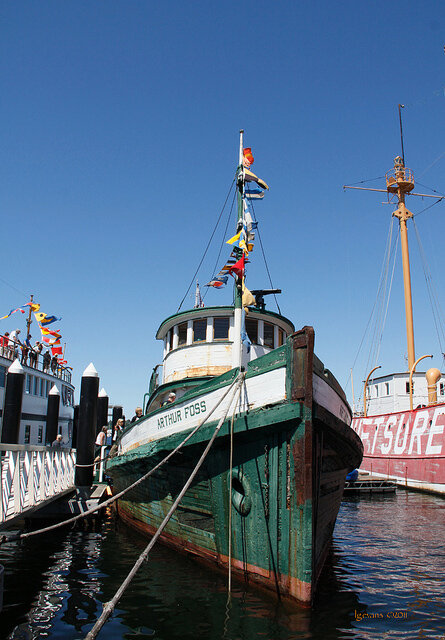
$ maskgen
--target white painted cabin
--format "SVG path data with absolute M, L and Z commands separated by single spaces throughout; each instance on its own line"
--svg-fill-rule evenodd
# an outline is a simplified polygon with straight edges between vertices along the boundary
M 406 411 L 410 409 L 409 379 L 409 373 L 403 372 L 374 378 L 368 383 L 367 394 L 367 413 L 369 416 L 386 414 L 401 411 Z M 428 397 L 427 382 L 425 376 L 425 372 L 417 372 L 413 374 L 413 408 L 428 404 Z M 445 402 L 445 375 L 443 374 L 436 386 L 437 390 L 437 402 Z
M 232 369 L 232 352 L 234 341 L 234 306 L 213 306 L 193 309 L 175 314 L 164 320 L 157 331 L 156 338 L 164 342 L 163 352 L 162 373 L 158 372 L 159 377 L 158 384 L 166 386 L 165 394 L 156 397 L 156 403 L 161 403 L 166 400 L 168 393 L 174 389 L 177 398 L 181 397 L 184 393 L 207 379 L 220 375 Z M 244 324 L 251 343 L 250 353 L 244 345 L 242 359 L 244 367 L 250 361 L 263 355 L 284 344 L 288 335 L 295 331 L 293 323 L 282 315 L 264 309 L 250 308 Z M 149 405 L 152 410 L 155 405 Z

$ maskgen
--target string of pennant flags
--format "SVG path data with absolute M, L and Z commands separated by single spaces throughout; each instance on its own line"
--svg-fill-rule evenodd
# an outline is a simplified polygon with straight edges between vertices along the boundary
M 253 251 L 255 238 L 255 231 L 257 228 L 257 222 L 253 220 L 249 207 L 248 201 L 252 199 L 260 199 L 264 197 L 264 191 L 260 189 L 246 189 L 243 199 L 242 219 L 238 222 L 239 226 L 235 235 L 225 242 L 233 247 L 232 251 L 228 259 L 220 271 L 206 286 L 221 289 L 227 284 L 229 275 L 240 277 L 242 279 L 243 301 L 243 307 L 254 303 L 255 299 L 249 290 L 245 287 L 244 280 L 245 266 L 248 261 L 249 253 Z M 243 149 L 243 166 L 240 176 L 244 183 L 254 182 L 263 189 L 269 190 L 268 185 L 260 178 L 250 171 L 250 167 L 254 161 L 251 149 L 248 147 Z
M 61 344 L 61 333 L 57 330 L 48 328 L 48 326 L 61 320 L 61 318 L 41 312 L 34 312 L 34 315 L 40 329 L 43 344 L 51 349 L 52 355 L 58 357 L 59 364 L 65 364 L 68 362 L 63 359 L 63 350 Z
M 28 302 L 19 307 L 11 309 L 8 314 L 0 317 L 0 320 L 7 319 L 16 312 L 20 312 L 23 314 L 31 308 L 41 333 L 42 343 L 51 350 L 52 356 L 57 356 L 59 364 L 67 364 L 67 361 L 63 357 L 63 351 L 61 343 L 62 336 L 59 330 L 49 329 L 48 326 L 61 320 L 61 318 L 54 315 L 49 315 L 40 311 L 40 304 L 33 302 Z M 26 342 L 27 346 L 32 347 L 27 337 Z

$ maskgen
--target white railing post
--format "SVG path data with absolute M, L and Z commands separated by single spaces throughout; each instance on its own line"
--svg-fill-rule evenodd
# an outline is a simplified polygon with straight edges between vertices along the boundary
M 104 462 L 106 446 L 102 446 L 100 450 L 100 458 L 99 477 L 98 481 L 101 483 L 103 482 L 104 470 Z
M 75 451 L 63 448 L 58 451 L 42 446 L 0 444 L 0 524 L 8 519 L 68 489 L 74 488 L 75 462 Z

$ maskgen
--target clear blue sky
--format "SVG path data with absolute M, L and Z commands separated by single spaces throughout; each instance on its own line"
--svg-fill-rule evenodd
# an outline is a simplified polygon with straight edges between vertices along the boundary
M 144 396 L 152 367 L 161 360 L 162 347 L 153 337 L 162 319 L 175 312 L 189 284 L 222 207 L 236 166 L 239 128 L 244 128 L 255 158 L 253 170 L 270 184 L 270 191 L 256 209 L 273 285 L 282 288 L 281 311 L 299 327 L 308 324 L 315 326 L 317 354 L 345 386 L 374 303 L 392 208 L 383 204 L 384 194 L 342 191 L 343 184 L 384 175 L 400 150 L 397 103 L 404 102 L 405 161 L 423 184 L 445 192 L 445 96 L 445 4 L 437 2 L 313 2 L 114 1 L 4 1 L 0 8 L 0 191 L 1 231 L 0 316 L 33 294 L 44 312 L 62 316 L 61 328 L 77 387 L 84 368 L 93 361 L 112 403 L 123 404 L 128 417 Z M 399 264 L 380 357 L 381 370 L 403 370 L 406 350 Z M 437 205 L 417 219 L 441 304 L 445 307 L 443 277 L 445 205 Z M 415 241 L 412 233 L 416 352 L 440 355 Z M 257 245 L 247 276 L 250 289 L 270 286 Z M 220 230 L 198 277 L 203 284 L 209 280 L 223 234 Z M 208 293 L 207 304 L 229 304 L 232 292 L 228 289 Z M 366 357 L 358 359 L 354 374 L 356 386 L 365 374 Z M 15 328 L 17 316 L 1 323 L 3 331 Z M 410 206 L 415 213 L 431 203 L 419 200 Z

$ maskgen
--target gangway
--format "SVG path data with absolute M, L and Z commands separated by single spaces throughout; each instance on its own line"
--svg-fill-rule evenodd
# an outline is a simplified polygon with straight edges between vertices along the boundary
M 7 444 L 0 444 L 1 478 L 0 517 L 0 529 L 9 526 L 19 518 L 25 518 L 36 510 L 65 495 L 75 490 L 74 479 L 76 459 L 76 450 L 62 447 L 58 449 L 47 446 L 38 446 Z

